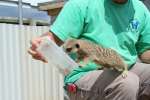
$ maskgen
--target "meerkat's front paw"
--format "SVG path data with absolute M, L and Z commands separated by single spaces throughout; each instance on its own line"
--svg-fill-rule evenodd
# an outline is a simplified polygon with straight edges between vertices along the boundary
M 91 59 L 89 57 L 85 57 L 84 59 L 79 62 L 79 66 L 82 67 L 86 66 L 90 61 L 91 63 Z
M 80 67 L 84 67 L 86 64 L 82 61 L 78 62 L 77 62 L 79 66 Z
M 86 66 L 88 64 L 82 61 L 80 63 L 79 61 L 79 66 L 82 67 Z
M 124 72 L 123 70 L 122 77 L 125 78 L 126 78 L 128 73 L 128 71 L 126 69 Z

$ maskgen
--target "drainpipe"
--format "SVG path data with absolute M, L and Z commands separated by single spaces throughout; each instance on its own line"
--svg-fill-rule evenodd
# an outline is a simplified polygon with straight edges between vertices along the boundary
M 23 25 L 23 20 L 22 7 L 22 0 L 18 0 L 18 4 L 19 12 L 19 24 L 22 25 Z

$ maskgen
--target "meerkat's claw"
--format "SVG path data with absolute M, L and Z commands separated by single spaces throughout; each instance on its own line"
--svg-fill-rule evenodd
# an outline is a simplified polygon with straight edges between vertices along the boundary
M 122 77 L 125 78 L 126 78 L 128 73 L 128 71 L 126 69 L 124 72 L 123 70 Z

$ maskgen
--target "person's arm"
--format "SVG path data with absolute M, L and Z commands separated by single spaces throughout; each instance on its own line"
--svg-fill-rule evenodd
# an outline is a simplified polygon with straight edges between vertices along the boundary
M 150 50 L 145 51 L 143 54 L 140 55 L 140 60 L 145 63 L 150 64 Z
M 144 7 L 143 11 L 144 9 L 143 20 L 140 24 L 142 26 L 140 32 L 139 30 L 140 34 L 137 44 L 136 43 L 137 52 L 141 61 L 144 63 L 149 63 L 150 65 L 150 13 L 146 7 L 144 6 L 142 7 Z
M 76 0 L 71 0 L 67 2 L 57 17 L 55 22 L 50 27 L 50 32 L 48 32 L 39 37 L 37 37 L 31 41 L 31 46 L 29 50 L 28 51 L 32 56 L 34 59 L 41 60 L 45 62 L 46 62 L 46 61 L 42 55 L 40 55 L 40 53 L 35 50 L 38 48 L 38 47 L 41 41 L 45 36 L 49 36 L 51 40 L 53 40 L 56 44 L 60 45 L 67 39 L 71 37 L 76 38 L 78 38 L 81 34 L 83 30 L 84 24 L 84 12 L 83 14 L 84 9 L 80 7 L 85 4 L 81 4 L 80 1 Z

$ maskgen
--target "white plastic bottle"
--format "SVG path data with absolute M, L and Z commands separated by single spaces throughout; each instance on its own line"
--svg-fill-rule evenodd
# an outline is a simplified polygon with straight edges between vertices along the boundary
M 78 67 L 78 64 L 65 53 L 62 48 L 58 46 L 51 40 L 47 37 L 45 39 L 44 38 L 40 44 L 39 48 L 37 49 L 46 59 L 47 60 L 48 60 L 49 65 L 54 67 L 57 67 L 61 73 L 65 75 L 72 71 L 74 68 Z

